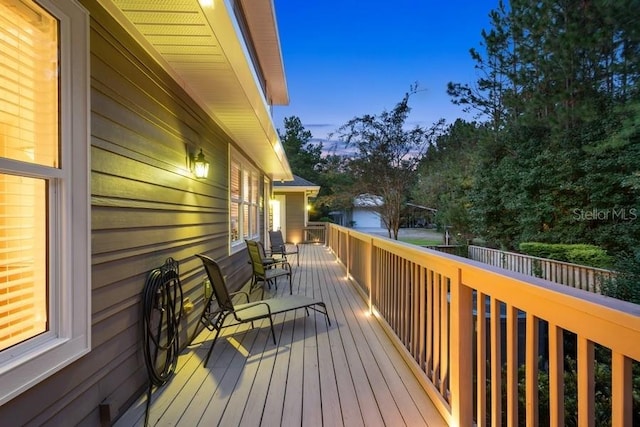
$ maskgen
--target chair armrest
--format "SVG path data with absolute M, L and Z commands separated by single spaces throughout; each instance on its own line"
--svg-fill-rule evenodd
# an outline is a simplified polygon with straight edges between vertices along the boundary
M 262 263 L 266 267 L 276 267 L 280 266 L 284 268 L 289 267 L 290 267 L 289 262 L 284 259 L 277 259 L 273 258 L 268 264 Z
M 238 292 L 229 293 L 229 297 L 233 297 L 233 296 L 241 294 L 245 296 L 248 304 L 250 301 L 249 295 L 247 292 L 243 291 L 236 291 Z

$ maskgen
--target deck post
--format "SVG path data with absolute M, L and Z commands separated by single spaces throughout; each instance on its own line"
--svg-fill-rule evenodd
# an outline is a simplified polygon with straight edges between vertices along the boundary
M 345 265 L 347 278 L 350 279 L 351 277 L 351 272 L 352 254 L 350 249 L 351 237 L 350 231 L 347 231 L 345 238 L 346 253 L 344 255 Z
M 462 269 L 457 269 L 457 276 L 451 279 L 451 296 L 450 353 L 451 357 L 450 364 L 450 391 L 451 395 L 450 404 L 454 425 L 463 426 L 473 425 L 473 383 L 472 354 L 473 324 L 472 289 L 462 284 Z
M 369 291 L 368 296 L 369 314 L 373 314 L 373 305 L 374 297 L 377 301 L 377 277 L 376 273 L 374 269 L 376 264 L 374 259 L 375 255 L 374 246 L 374 241 L 372 237 L 368 242 L 367 262 L 369 263 L 367 270 L 368 274 L 367 283 Z M 375 290 L 375 296 L 374 293 L 374 288 Z

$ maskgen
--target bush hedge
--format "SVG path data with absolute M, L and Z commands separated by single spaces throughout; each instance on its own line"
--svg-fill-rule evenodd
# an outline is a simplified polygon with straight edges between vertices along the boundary
M 520 252 L 532 256 L 550 259 L 594 267 L 599 268 L 610 268 L 613 262 L 612 257 L 608 255 L 605 250 L 597 246 L 585 244 L 553 244 L 537 242 L 522 242 L 519 246 Z
M 618 272 L 614 277 L 604 281 L 601 284 L 601 294 L 631 302 L 640 305 L 640 249 L 633 254 L 628 254 L 624 253 L 619 255 L 614 265 L 614 270 Z

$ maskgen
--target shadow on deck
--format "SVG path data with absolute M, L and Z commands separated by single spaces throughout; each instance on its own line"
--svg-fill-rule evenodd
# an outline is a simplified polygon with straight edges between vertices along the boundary
M 169 383 L 153 392 L 148 425 L 185 426 L 261 426 L 299 425 L 310 426 L 441 426 L 446 425 L 419 382 L 368 308 L 328 248 L 318 245 L 303 245 L 300 267 L 294 266 L 293 292 L 323 299 L 327 306 L 332 325 L 328 329 L 323 315 L 311 311 L 308 317 L 304 310 L 280 314 L 274 318 L 277 346 L 273 346 L 267 320 L 256 324 L 252 330 L 249 324 L 223 329 L 207 367 L 201 366 L 213 335 L 205 329 L 180 356 L 176 373 Z M 116 426 L 144 426 L 146 396 L 138 400 L 117 422 Z M 289 291 L 282 280 L 277 293 Z

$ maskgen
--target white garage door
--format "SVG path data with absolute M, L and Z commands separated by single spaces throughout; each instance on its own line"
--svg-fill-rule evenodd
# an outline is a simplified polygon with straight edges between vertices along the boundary
M 359 209 L 355 208 L 353 212 L 353 221 L 355 221 L 354 228 L 381 228 L 381 221 L 378 213 L 368 210 Z

